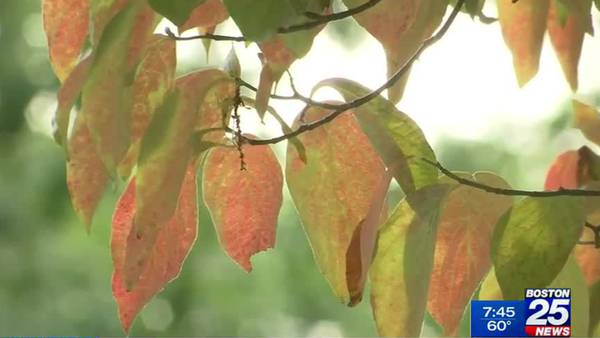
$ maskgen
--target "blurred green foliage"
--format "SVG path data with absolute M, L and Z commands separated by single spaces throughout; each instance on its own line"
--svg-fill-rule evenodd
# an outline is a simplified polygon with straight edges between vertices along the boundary
M 0 335 L 89 335 L 112 336 L 122 335 L 110 287 L 112 269 L 109 245 L 112 207 L 119 195 L 116 185 L 107 194 L 99 209 L 89 237 L 71 209 L 65 182 L 64 155 L 48 136 L 32 131 L 26 120 L 26 109 L 35 95 L 56 91 L 58 84 L 51 71 L 41 27 L 40 2 L 35 0 L 1 0 L 0 5 L 0 174 Z M 275 251 L 255 256 L 253 273 L 247 275 L 220 251 L 206 208 L 201 208 L 199 236 L 179 278 L 145 308 L 133 327 L 131 335 L 210 336 L 288 336 L 320 335 L 373 336 L 375 330 L 367 299 L 356 308 L 348 308 L 335 300 L 313 261 L 311 251 L 288 196 L 281 213 Z M 460 140 L 442 140 L 435 146 L 440 158 L 451 168 L 465 170 L 482 169 L 496 171 L 515 185 L 538 186 L 545 167 L 561 146 L 551 142 L 567 126 L 565 110 L 539 129 L 546 138 L 531 144 L 524 155 L 506 147 L 502 133 L 486 142 L 467 142 Z M 337 29 L 333 35 L 347 35 Z

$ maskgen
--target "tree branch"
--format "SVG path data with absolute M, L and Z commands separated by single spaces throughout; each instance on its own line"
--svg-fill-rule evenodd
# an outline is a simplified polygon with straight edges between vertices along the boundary
M 361 5 L 341 12 L 324 15 L 310 12 L 305 13 L 305 16 L 311 20 L 302 23 L 278 28 L 277 33 L 282 34 L 286 34 L 306 30 L 308 30 L 327 23 L 344 19 L 360 13 L 373 7 L 382 0 L 370 0 Z M 209 33 L 184 37 L 176 35 L 168 28 L 165 31 L 166 36 L 177 41 L 184 41 L 200 39 L 205 39 L 217 41 L 234 41 L 239 42 L 248 41 L 244 36 L 230 36 L 211 34 Z
M 461 177 L 455 174 L 446 168 L 439 162 L 434 162 L 424 158 L 422 158 L 423 161 L 437 168 L 444 175 L 460 184 L 491 193 L 500 195 L 513 196 L 522 196 L 544 198 L 562 196 L 600 196 L 600 191 L 596 190 L 568 189 L 561 189 L 553 191 L 537 191 L 521 190 L 507 189 L 495 187 Z M 600 235 L 600 229 L 598 231 Z
M 405 64 L 399 69 L 383 85 L 364 96 L 343 104 L 333 105 L 319 102 L 295 93 L 296 99 L 304 100 L 307 104 L 325 108 L 326 105 L 330 105 L 326 109 L 334 110 L 330 114 L 316 121 L 302 125 L 292 132 L 270 139 L 254 139 L 244 138 L 245 142 L 252 145 L 256 145 L 275 144 L 314 129 L 330 122 L 343 113 L 347 111 L 361 106 L 369 102 L 378 96 L 385 90 L 391 87 L 399 81 L 408 71 L 413 64 L 424 51 L 443 37 L 451 26 L 464 4 L 465 0 L 458 0 L 457 3 L 449 17 L 444 24 L 436 34 L 423 42 L 421 46 Z M 289 97 L 282 97 L 282 99 L 289 99 Z

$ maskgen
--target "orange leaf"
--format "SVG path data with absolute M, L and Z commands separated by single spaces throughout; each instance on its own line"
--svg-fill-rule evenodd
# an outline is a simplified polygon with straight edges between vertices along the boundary
M 213 27 L 227 19 L 229 15 L 221 0 L 207 0 L 192 11 L 188 20 L 180 27 L 179 26 L 181 32 L 197 27 L 205 30 L 208 28 Z
M 578 85 L 578 65 L 581 54 L 584 36 L 586 32 L 592 32 L 591 13 L 592 0 L 573 0 L 564 2 L 568 8 L 569 14 L 563 27 L 560 21 L 556 1 L 551 1 L 547 22 L 549 36 L 566 78 L 572 90 L 576 92 Z
M 294 146 L 288 145 L 287 155 L 286 176 L 289 189 L 312 247 L 316 262 L 323 274 L 330 284 L 335 295 L 345 304 L 356 303 L 360 298 L 362 290 L 358 290 L 362 285 L 355 282 L 355 275 L 368 267 L 356 267 L 348 263 L 349 258 L 356 263 L 363 262 L 352 254 L 351 245 L 354 236 L 361 224 L 367 217 L 373 201 L 378 190 L 388 190 L 376 188 L 384 181 L 385 167 L 352 112 L 346 112 L 331 122 L 312 131 L 302 134 L 298 138 L 306 150 L 306 161 L 302 160 Z M 317 108 L 312 108 L 305 115 L 305 121 L 313 121 L 325 116 L 328 112 Z M 360 252 L 364 256 L 372 255 L 372 252 Z M 296 121 L 294 129 L 302 122 Z
M 44 29 L 46 33 L 51 63 L 56 74 L 61 82 L 65 80 L 76 65 L 86 40 L 88 32 L 89 20 L 89 4 L 88 0 L 43 0 L 42 7 Z
M 511 0 L 497 0 L 499 19 L 504 39 L 513 56 L 513 63 L 519 85 L 523 86 L 537 74 L 544 35 L 546 27 L 546 22 L 549 0 L 520 0 L 515 3 Z
M 374 7 L 355 16 L 356 21 L 382 44 L 386 54 L 388 73 L 389 78 L 408 61 L 421 45 L 424 40 L 431 36 L 441 22 L 447 6 L 447 2 L 436 0 L 398 0 L 394 1 L 382 1 Z M 407 74 L 393 87 L 388 92 L 388 98 L 395 103 L 401 99 L 408 76 Z M 344 0 L 347 6 L 354 7 L 362 4 L 363 0 Z
M 545 184 L 545 190 L 558 190 L 562 188 L 567 189 L 575 189 L 579 187 L 580 183 L 580 156 L 578 151 L 567 151 L 558 156 L 554 161 L 547 173 Z
M 505 213 L 512 204 L 512 198 L 505 196 L 495 195 L 465 186 L 458 186 L 449 193 L 439 219 L 433 267 L 428 298 L 428 307 L 432 316 L 442 327 L 447 335 L 455 335 L 460 321 L 471 297 L 490 268 L 491 262 L 490 250 L 493 230 L 500 216 Z M 476 173 L 470 179 L 495 187 L 510 188 L 506 182 L 497 176 L 487 173 Z
M 187 169 L 186 175 L 177 202 L 177 208 L 171 219 L 167 221 L 161 229 L 139 282 L 133 289 L 127 291 L 124 281 L 124 266 L 127 238 L 132 228 L 136 205 L 135 180 L 131 181 L 118 202 L 113 218 L 111 247 L 114 269 L 112 280 L 112 290 L 118 306 L 121 323 L 125 332 L 129 331 L 131 324 L 143 306 L 169 282 L 177 277 L 186 258 L 197 236 L 197 194 L 195 165 L 190 165 Z
M 77 213 L 86 225 L 89 233 L 92 220 L 96 207 L 102 196 L 108 182 L 109 176 L 98 154 L 84 117 L 80 113 L 76 119 L 72 134 L 69 140 L 69 158 L 67 164 L 67 184 L 73 206 Z
M 271 148 L 266 146 L 247 146 L 243 148 L 244 159 L 247 170 L 240 170 L 240 156 L 237 149 L 219 147 L 211 150 L 206 159 L 203 175 L 203 194 L 205 203 L 210 212 L 213 222 L 218 233 L 221 244 L 229 256 L 248 272 L 252 270 L 250 258 L 254 254 L 268 249 L 274 246 L 278 214 L 282 203 L 282 195 L 283 179 L 280 166 Z

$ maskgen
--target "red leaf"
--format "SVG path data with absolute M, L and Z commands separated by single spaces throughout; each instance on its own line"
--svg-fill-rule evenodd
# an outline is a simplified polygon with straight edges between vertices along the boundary
M 567 189 L 574 189 L 578 188 L 580 184 L 579 180 L 580 166 L 579 168 L 580 158 L 579 151 L 567 151 L 558 156 L 554 161 L 547 173 L 545 184 L 545 190 L 558 190 L 562 188 Z
M 43 18 L 44 28 L 47 37 L 51 63 L 57 76 L 61 81 L 65 81 L 68 76 L 77 63 L 87 37 L 89 22 L 89 4 L 88 0 L 43 0 Z
M 432 316 L 442 327 L 446 335 L 455 335 L 460 321 L 471 297 L 492 265 L 490 253 L 491 249 L 492 234 L 499 218 L 509 209 L 513 202 L 511 197 L 491 194 L 486 192 L 465 186 L 457 186 L 447 196 L 440 215 L 438 226 L 433 268 L 432 272 L 428 298 L 428 307 Z M 476 173 L 468 178 L 487 185 L 503 188 L 510 188 L 506 182 L 497 176 L 487 173 Z
M 119 201 L 113 217 L 113 222 L 111 246 L 114 268 L 112 283 L 113 294 L 118 304 L 119 314 L 123 329 L 128 332 L 133 321 L 143 306 L 169 282 L 177 277 L 186 258 L 197 236 L 197 203 L 196 174 L 194 165 L 190 165 L 187 170 L 186 176 L 180 192 L 175 213 L 171 219 L 161 228 L 147 264 L 138 282 L 133 289 L 127 291 L 124 281 L 124 266 L 127 238 L 131 230 L 135 212 L 135 180 L 131 181 Z
M 282 203 L 282 195 L 283 179 L 280 166 L 273 152 L 269 146 L 248 146 L 243 148 L 244 158 L 247 170 L 240 170 L 240 157 L 237 149 L 225 148 L 216 148 L 211 150 L 206 160 L 203 175 L 203 194 L 205 203 L 209 210 L 221 243 L 228 255 L 245 270 L 250 272 L 252 268 L 250 259 L 253 254 L 274 247 L 278 214 Z

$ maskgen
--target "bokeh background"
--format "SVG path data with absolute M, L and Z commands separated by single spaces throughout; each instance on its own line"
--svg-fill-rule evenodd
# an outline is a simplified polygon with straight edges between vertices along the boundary
M 50 138 L 52 114 L 56 104 L 55 96 L 58 84 L 49 66 L 42 27 L 39 0 L 0 0 L 0 335 L 85 335 L 122 336 L 110 287 L 111 265 L 109 246 L 111 212 L 123 183 L 115 182 L 101 203 L 89 236 L 71 208 L 65 182 L 65 158 L 60 148 Z M 420 124 L 444 165 L 455 170 L 489 170 L 504 176 L 514 187 L 536 189 L 543 187 L 544 173 L 554 157 L 562 151 L 588 144 L 579 132 L 571 127 L 570 92 L 547 40 L 544 49 L 540 74 L 522 90 L 517 87 L 509 52 L 504 46 L 498 24 L 484 25 L 462 14 L 445 39 L 424 54 L 414 68 L 404 99 L 399 106 Z M 352 310 L 337 302 L 316 267 L 288 192 L 281 212 L 276 248 L 253 258 L 254 272 L 245 274 L 220 249 L 206 209 L 201 205 L 199 236 L 180 277 L 155 298 L 142 312 L 131 331 L 131 335 L 210 336 L 371 336 L 376 334 L 367 300 Z M 382 48 L 349 19 L 330 26 L 319 35 L 310 54 L 292 68 L 297 85 L 306 94 L 319 79 L 335 76 L 349 77 L 373 88 L 385 80 L 385 64 Z M 600 39 L 587 36 L 580 70 L 581 82 L 578 98 L 596 105 L 600 104 Z M 213 44 L 208 57 L 201 42 L 193 41 L 179 44 L 180 72 L 217 64 L 231 47 L 230 43 Z M 255 46 L 235 45 L 244 66 L 244 78 L 256 83 L 259 63 Z M 244 113 L 244 129 L 266 136 L 279 130 L 270 119 L 262 126 L 251 113 Z M 300 111 L 301 105 L 280 102 L 273 104 L 289 122 Z M 219 32 L 235 34 L 235 27 L 229 22 Z M 334 93 L 323 91 L 319 98 L 337 98 Z M 495 16 L 493 1 L 488 1 L 487 13 Z M 276 151 L 282 159 L 286 145 L 277 145 Z M 597 12 L 594 17 L 595 29 L 600 30 Z M 285 78 L 280 90 L 288 90 Z

